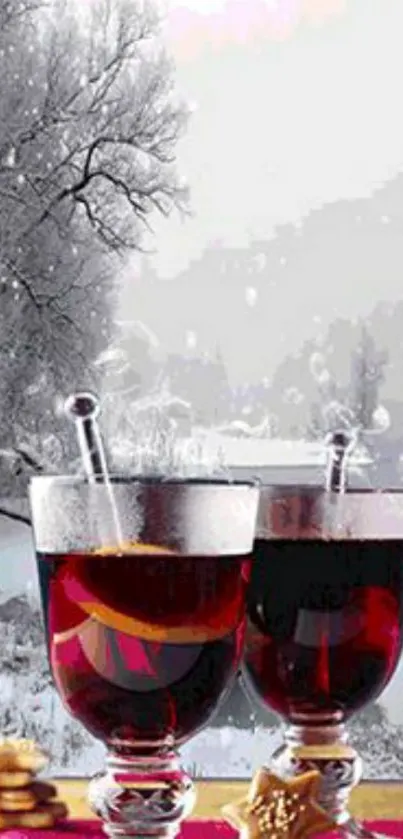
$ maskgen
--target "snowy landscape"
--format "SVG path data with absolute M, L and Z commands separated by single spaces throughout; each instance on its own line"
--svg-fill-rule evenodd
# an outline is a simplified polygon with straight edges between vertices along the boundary
M 403 127 L 396 101 L 400 101 L 402 1 L 372 4 L 294 1 L 292 14 L 283 15 L 280 3 L 217 1 L 217 14 L 204 14 L 207 0 L 193 0 L 185 16 L 180 0 L 169 0 L 170 18 L 162 27 L 151 2 L 55 0 L 0 1 L 0 222 L 0 734 L 32 737 L 50 749 L 52 774 L 88 776 L 99 768 L 105 751 L 62 708 L 48 670 L 26 493 L 29 475 L 45 472 L 77 472 L 82 466 L 74 433 L 62 410 L 69 393 L 89 389 L 99 394 L 108 462 L 113 468 L 169 474 L 229 475 L 301 484 L 323 482 L 325 459 L 323 440 L 329 430 L 358 428 L 361 441 L 350 464 L 349 485 L 403 488 L 402 225 L 403 187 L 402 165 Z M 253 707 L 238 682 L 207 728 L 182 747 L 182 759 L 194 776 L 243 778 L 268 759 L 282 737 L 278 719 Z M 403 661 L 382 697 L 351 722 L 351 736 L 364 758 L 366 778 L 403 779 Z M 381 61 L 375 61 L 382 37 L 386 46 Z M 243 5 L 251 12 L 248 21 L 241 21 Z M 256 54 L 255 32 L 263 39 Z

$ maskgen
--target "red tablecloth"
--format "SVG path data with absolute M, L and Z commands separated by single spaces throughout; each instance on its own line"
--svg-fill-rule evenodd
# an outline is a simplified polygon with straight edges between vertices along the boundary
M 28 839 L 32 837 L 39 839 L 82 839 L 105 839 L 105 835 L 100 827 L 99 822 L 91 821 L 67 821 L 52 830 L 40 830 L 17 829 L 1 831 L 1 839 Z M 179 839 L 236 839 L 238 833 L 224 822 L 217 820 L 195 820 L 184 823 Z M 403 821 L 369 821 L 365 823 L 368 828 L 398 838 L 403 839 Z

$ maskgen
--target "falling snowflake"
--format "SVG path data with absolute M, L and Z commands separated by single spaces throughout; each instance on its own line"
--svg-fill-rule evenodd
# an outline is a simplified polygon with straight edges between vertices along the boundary
M 253 307 L 254 307 L 257 301 L 257 291 L 254 287 L 248 286 L 245 290 L 245 299 L 248 306 Z
M 60 418 L 65 416 L 65 399 L 61 394 L 57 394 L 54 399 L 53 403 L 54 413 L 56 417 Z
M 309 360 L 309 367 L 311 374 L 318 383 L 322 384 L 330 380 L 330 375 L 326 367 L 325 357 L 319 352 L 313 352 Z
M 304 399 L 304 395 L 300 392 L 298 388 L 294 386 L 290 386 L 284 391 L 283 398 L 284 402 L 291 404 L 297 405 L 301 403 Z
M 267 260 L 266 255 L 263 253 L 257 253 L 253 259 L 254 264 L 259 272 L 264 270 L 265 266 L 266 268 Z
M 390 428 L 391 422 L 391 418 L 388 410 L 384 406 L 380 405 L 373 411 L 372 417 L 372 430 L 378 433 L 382 433 L 386 431 Z
M 317 382 L 321 385 L 325 385 L 329 383 L 331 379 L 331 377 L 330 373 L 327 369 L 323 369 L 318 375 L 316 378 Z
M 186 333 L 186 345 L 189 349 L 193 349 L 196 347 L 197 343 L 197 337 L 196 333 L 192 330 L 188 330 Z
M 11 147 L 9 151 L 5 161 L 5 165 L 9 168 L 13 168 L 15 166 L 16 162 L 16 151 L 15 147 Z

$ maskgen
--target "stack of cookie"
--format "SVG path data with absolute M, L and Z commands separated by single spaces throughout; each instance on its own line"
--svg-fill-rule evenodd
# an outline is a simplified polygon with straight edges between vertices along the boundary
M 36 744 L 32 741 L 23 739 L 0 740 L 0 830 L 11 828 L 52 828 L 58 820 L 67 816 L 67 809 L 65 805 L 56 799 L 57 791 L 52 784 L 36 779 L 37 774 L 44 768 L 48 761 L 46 753 Z

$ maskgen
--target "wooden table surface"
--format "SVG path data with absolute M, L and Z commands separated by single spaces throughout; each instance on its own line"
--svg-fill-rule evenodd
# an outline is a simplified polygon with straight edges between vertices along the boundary
M 353 791 L 351 798 L 351 809 L 354 815 L 360 818 L 373 819 L 403 819 L 403 782 L 379 782 L 375 783 L 365 782 Z M 223 805 L 244 795 L 249 785 L 246 781 L 198 781 L 196 785 L 198 794 L 194 817 L 205 818 L 220 818 L 220 810 Z M 58 789 L 59 797 L 69 805 L 70 817 L 81 819 L 89 819 L 94 818 L 87 804 L 86 797 L 87 781 L 74 779 L 57 779 L 55 783 Z

